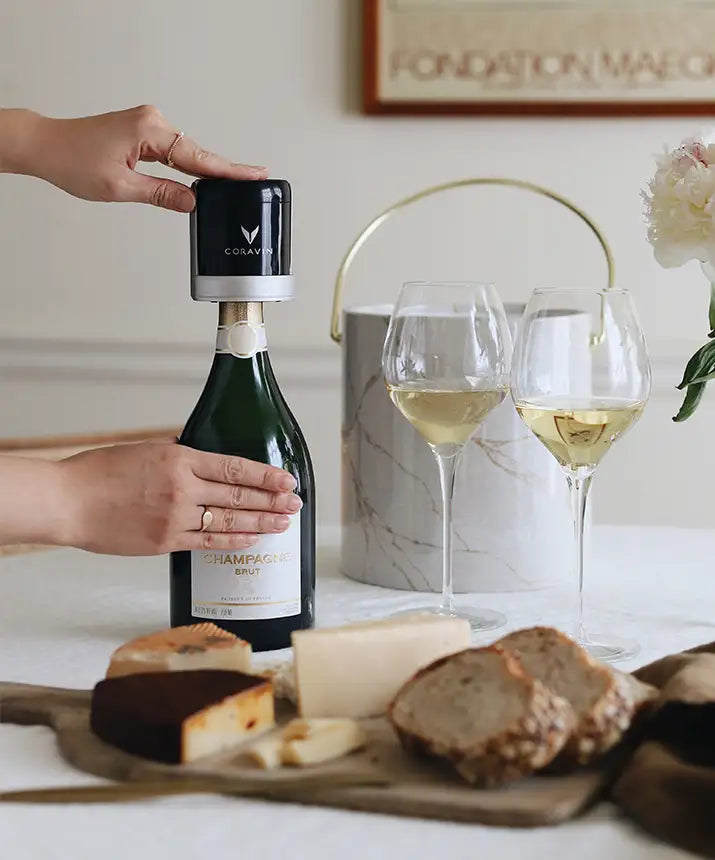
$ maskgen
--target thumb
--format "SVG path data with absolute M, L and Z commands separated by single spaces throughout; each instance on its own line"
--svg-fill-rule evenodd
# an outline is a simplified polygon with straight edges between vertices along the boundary
M 126 192 L 123 196 L 124 202 L 136 202 L 149 204 L 172 211 L 187 213 L 193 210 L 195 203 L 194 195 L 189 188 L 178 182 L 168 179 L 154 177 L 132 171 L 132 176 L 127 179 Z

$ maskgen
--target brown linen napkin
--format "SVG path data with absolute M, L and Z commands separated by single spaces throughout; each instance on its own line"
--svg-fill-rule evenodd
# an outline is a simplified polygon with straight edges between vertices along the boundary
M 715 642 L 687 652 L 666 657 L 640 669 L 634 673 L 638 679 L 659 688 L 660 695 L 643 730 L 645 738 L 614 785 L 612 797 L 624 812 L 658 838 L 706 857 L 715 858 Z

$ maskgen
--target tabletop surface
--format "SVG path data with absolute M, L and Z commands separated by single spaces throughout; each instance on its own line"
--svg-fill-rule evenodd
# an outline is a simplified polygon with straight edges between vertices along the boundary
M 679 858 L 691 855 L 656 843 L 621 818 L 610 804 L 603 804 L 580 820 L 555 828 L 519 831 L 215 797 L 187 797 L 118 805 L 56 807 L 0 806 L 0 857 L 24 860 L 144 858 L 158 860 L 231 855 L 260 860 L 419 858 L 441 854 L 453 860 L 537 858 L 568 854 L 580 858 Z M 167 559 L 128 559 L 93 555 L 73 550 L 55 550 L 0 559 L 0 680 L 88 688 L 104 675 L 111 650 L 131 638 L 168 625 Z M 715 639 L 715 582 L 711 560 L 715 555 L 715 530 L 602 526 L 594 529 L 591 558 L 587 570 L 587 621 L 593 629 L 618 632 L 640 641 L 640 655 L 622 668 L 632 668 L 663 655 Z M 339 530 L 329 527 L 319 533 L 317 613 L 319 626 L 385 615 L 398 608 L 415 606 L 435 596 L 392 591 L 348 581 L 339 575 Z M 93 783 L 99 780 L 73 770 L 58 756 L 50 729 L 0 725 L 0 789 Z M 542 591 L 472 596 L 469 601 L 506 613 L 509 625 L 495 634 L 538 622 L 568 628 L 573 589 L 565 587 Z M 496 637 L 484 633 L 474 641 L 479 644 Z

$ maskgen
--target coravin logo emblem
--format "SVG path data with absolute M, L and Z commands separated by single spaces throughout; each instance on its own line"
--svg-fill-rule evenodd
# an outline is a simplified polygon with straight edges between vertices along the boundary
M 263 247 L 259 243 L 257 247 L 228 247 L 224 249 L 225 256 L 271 256 L 274 249 Z M 241 231 L 248 245 L 252 246 L 259 232 L 259 226 L 256 226 L 253 230 L 249 230 L 241 225 Z M 268 241 L 271 239 L 269 235 Z
M 245 227 L 241 226 L 241 230 L 243 235 L 249 244 L 250 246 L 258 234 L 259 228 L 258 225 L 253 231 L 249 232 Z

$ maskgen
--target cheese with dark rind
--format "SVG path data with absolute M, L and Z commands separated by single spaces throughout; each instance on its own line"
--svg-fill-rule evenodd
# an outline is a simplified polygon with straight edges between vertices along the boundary
M 251 669 L 252 653 L 251 645 L 210 622 L 205 622 L 156 632 L 133 640 L 118 648 L 112 655 L 106 675 L 107 678 L 139 673 L 198 670 L 203 669 L 223 669 L 249 673 Z
M 270 681 L 236 672 L 217 670 L 200 670 L 171 673 L 134 674 L 100 681 L 93 690 L 90 721 L 93 732 L 104 741 L 127 752 L 146 758 L 167 763 L 186 763 L 230 749 L 274 725 L 274 702 Z

